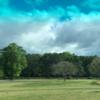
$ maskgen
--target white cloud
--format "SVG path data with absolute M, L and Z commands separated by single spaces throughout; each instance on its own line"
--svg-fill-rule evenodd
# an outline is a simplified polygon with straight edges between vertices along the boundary
M 67 51 L 81 55 L 85 55 L 98 54 L 100 55 L 100 50 L 99 52 L 100 46 L 100 38 L 99 40 L 100 34 L 100 12 L 90 12 L 89 14 L 85 14 L 80 12 L 77 7 L 71 6 L 66 10 L 62 8 L 56 9 L 54 12 L 51 8 L 49 12 L 43 11 L 44 12 L 42 15 L 42 12 L 36 10 L 37 14 L 33 13 L 29 14 L 25 15 L 20 15 L 20 13 L 17 17 L 13 17 L 13 19 L 7 20 L 0 20 L 0 46 L 1 48 L 7 45 L 12 42 L 15 42 L 24 47 L 24 49 L 31 53 L 35 52 L 36 53 L 55 52 L 62 52 Z M 69 17 L 65 20 L 61 21 L 58 20 L 63 16 L 67 16 Z M 59 11 L 62 12 L 60 16 L 60 14 Z M 54 15 L 52 14 L 56 14 L 56 16 Z
M 100 38 L 99 40 L 100 34 L 100 14 L 99 12 L 97 13 L 92 12 L 87 15 L 82 13 L 81 12 L 79 17 L 72 17 L 72 19 L 71 20 L 67 20 L 61 23 L 61 21 L 58 25 L 57 23 L 57 26 L 55 30 L 57 34 L 55 42 L 53 45 L 57 45 L 59 47 L 65 48 L 64 47 L 66 44 L 67 43 L 71 45 L 73 44 L 77 44 L 77 48 L 73 47 L 73 49 L 72 50 L 68 50 L 68 51 L 83 55 L 98 54 L 100 54 L 100 50 L 99 52 L 100 46 Z M 70 48 L 69 45 L 68 47 Z M 67 50 L 66 48 L 65 50 Z
M 86 0 L 84 3 L 85 6 L 90 8 L 93 9 L 100 9 L 100 0 Z

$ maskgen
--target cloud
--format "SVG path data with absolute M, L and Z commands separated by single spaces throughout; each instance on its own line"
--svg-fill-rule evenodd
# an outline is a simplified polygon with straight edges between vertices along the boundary
M 66 19 L 62 21 L 58 19 L 62 16 L 58 14 L 60 13 L 57 13 L 56 16 L 51 16 L 54 11 L 54 10 L 50 10 L 50 12 L 46 12 L 46 17 L 39 12 L 40 13 L 36 15 L 37 17 L 33 17 L 35 18 L 31 17 L 33 16 L 25 17 L 25 15 L 21 18 L 25 18 L 24 17 L 28 20 L 11 20 L 6 21 L 8 20 L 1 21 L 0 26 L 0 39 L 2 44 L 1 47 L 5 46 L 10 43 L 13 42 L 15 42 L 20 45 L 24 47 L 25 50 L 27 50 L 27 52 L 43 53 L 48 52 L 61 52 L 68 51 L 72 53 L 75 53 L 79 55 L 93 55 L 98 54 L 99 56 L 100 52 L 99 50 L 100 48 L 100 39 L 99 41 L 100 33 L 100 13 L 98 12 L 91 12 L 88 14 L 82 13 L 77 9 L 75 14 L 73 9 L 76 8 L 71 6 L 69 10 L 66 11 L 66 15 L 71 17 L 66 17 Z M 59 12 L 60 10 L 65 12 L 65 10 L 60 8 L 57 8 L 56 11 L 58 11 Z M 39 19 L 38 18 L 38 15 L 41 15 L 42 20 Z M 42 17 L 43 17 L 47 19 L 45 20 L 44 21 Z M 63 17 L 63 12 L 62 15 Z M 6 31 L 5 29 L 6 26 Z
M 9 43 L 14 42 L 24 47 L 24 49 L 25 49 L 29 52 L 35 52 L 42 53 L 48 51 L 49 46 L 48 45 L 50 42 L 54 40 L 55 36 L 52 32 L 52 28 L 55 22 L 54 20 L 49 20 L 51 19 L 44 21 L 35 21 L 32 19 L 29 20 L 20 22 L 21 21 L 10 20 L 10 21 L 8 20 L 0 22 L 0 44 L 1 42 L 0 46 L 2 49 L 5 45 L 6 47 Z
M 49 0 L 44 0 L 46 1 L 40 0 L 30 0 L 21 0 L 19 6 L 19 0 L 10 0 L 10 2 L 7 1 L 9 0 L 3 0 L 7 2 L 5 3 L 1 0 L 0 5 L 3 4 L 0 8 L 0 48 L 2 48 L 6 46 L 10 43 L 12 42 L 16 42 L 17 44 L 22 46 L 27 52 L 34 53 L 56 52 L 61 52 L 68 51 L 72 53 L 75 53 L 79 55 L 93 55 L 97 54 L 100 55 L 100 50 L 99 52 L 100 46 L 100 38 L 99 40 L 100 34 L 100 12 L 98 11 L 89 11 L 88 13 L 82 12 L 81 8 L 76 6 L 75 4 L 70 4 L 69 6 L 65 6 L 66 3 L 64 4 L 57 0 L 55 0 L 49 4 Z M 46 4 L 46 6 L 41 10 L 40 8 Z M 23 5 L 22 9 L 19 7 Z M 53 4 L 58 3 L 55 5 Z M 33 6 L 34 3 L 34 8 Z
M 83 5 L 85 5 L 85 6 L 95 10 L 100 10 L 100 0 L 86 0 Z
M 55 30 L 57 35 L 56 38 L 56 39 L 53 45 L 55 46 L 64 48 L 67 44 L 70 45 L 68 44 L 72 45 L 76 45 L 77 46 L 73 46 L 74 53 L 80 54 L 82 55 L 99 54 L 100 54 L 99 50 L 100 48 L 100 38 L 99 40 L 100 34 L 100 13 L 94 12 L 92 12 L 87 15 L 82 13 L 79 14 L 81 15 L 77 17 L 73 16 L 71 20 L 67 20 L 61 23 L 57 24 L 57 26 Z M 71 50 L 68 51 L 72 52 Z

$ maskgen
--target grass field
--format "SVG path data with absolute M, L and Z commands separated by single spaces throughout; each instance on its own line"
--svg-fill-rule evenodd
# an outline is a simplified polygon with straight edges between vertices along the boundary
M 1 80 L 0 83 L 0 100 L 100 100 L 100 87 L 99 80 L 66 80 L 66 82 L 60 79 L 61 80 L 53 79 L 34 79 L 32 80 L 19 80 L 9 81 L 5 81 Z

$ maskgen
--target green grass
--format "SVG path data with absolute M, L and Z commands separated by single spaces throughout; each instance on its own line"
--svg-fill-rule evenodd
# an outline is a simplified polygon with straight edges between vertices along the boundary
M 97 83 L 100 83 L 99 80 L 66 80 L 66 82 L 60 79 L 59 80 L 55 79 L 34 79 L 32 80 L 21 80 L 7 81 L 1 80 L 0 83 L 0 100 L 100 100 L 100 84 Z

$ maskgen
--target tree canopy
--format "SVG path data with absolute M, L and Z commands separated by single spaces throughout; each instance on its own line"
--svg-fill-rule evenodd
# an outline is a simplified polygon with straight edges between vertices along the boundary
M 8 78 L 12 78 L 10 79 L 14 78 L 19 77 L 22 70 L 27 66 L 26 53 L 22 48 L 22 47 L 19 46 L 14 43 L 10 43 L 12 44 L 8 44 L 10 45 L 8 46 L 2 50 L 6 52 L 3 52 L 2 57 L 2 61 L 4 62 L 2 62 L 4 74 L 4 77 Z
M 48 78 L 53 77 L 67 77 L 65 78 L 71 77 L 75 77 L 79 78 L 84 77 L 88 78 L 89 77 L 100 77 L 100 57 L 96 56 L 78 56 L 74 54 L 69 53 L 69 52 L 58 53 L 54 53 L 36 54 L 32 53 L 30 54 L 26 52 L 23 48 L 14 43 L 12 43 L 7 46 L 8 47 L 2 48 L 2 51 L 4 52 L 1 52 L 0 57 L 0 78 L 7 78 L 11 79 L 21 77 L 27 78 L 30 77 L 44 77 Z

